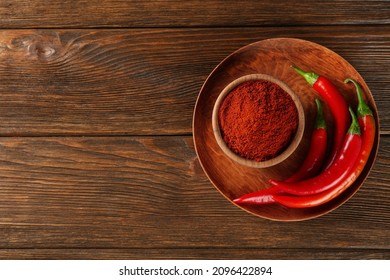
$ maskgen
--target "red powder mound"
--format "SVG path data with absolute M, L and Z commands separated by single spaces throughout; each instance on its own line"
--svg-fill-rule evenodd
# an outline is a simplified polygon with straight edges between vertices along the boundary
M 294 103 L 290 95 L 277 85 L 269 81 L 258 80 L 254 81 L 247 81 L 239 85 L 235 88 L 226 96 L 221 105 L 218 116 L 222 136 L 229 148 L 241 157 L 257 161 L 263 161 L 274 158 L 282 152 L 287 146 L 295 135 L 298 125 L 298 113 Z

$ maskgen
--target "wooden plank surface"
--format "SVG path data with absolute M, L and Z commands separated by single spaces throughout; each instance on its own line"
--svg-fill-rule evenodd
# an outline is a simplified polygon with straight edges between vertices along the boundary
M 198 248 L 243 249 L 247 248 L 328 249 L 333 248 L 346 249 L 350 248 L 363 249 L 390 250 L 390 179 L 383 174 L 389 174 L 390 158 L 390 137 L 383 137 L 377 161 L 369 177 L 359 192 L 348 202 L 333 212 L 322 217 L 307 221 L 294 223 L 273 222 L 250 215 L 234 206 L 221 196 L 208 181 L 200 167 L 195 154 L 191 137 L 175 136 L 156 137 L 4 137 L 0 139 L 0 249 L 42 249 L 41 253 L 51 255 L 45 249 L 106 249 L 132 248 L 137 250 Z M 376 257 L 382 251 L 374 251 Z
M 390 259 L 390 80 L 389 76 L 390 38 L 390 6 L 387 0 L 360 1 L 340 0 L 313 1 L 290 0 L 276 1 L 209 1 L 189 0 L 127 1 L 123 0 L 87 1 L 0 0 L 0 259 L 165 259 L 172 258 L 233 259 Z M 207 76 L 220 61 L 235 50 L 250 43 L 273 37 L 295 37 L 319 43 L 338 53 L 353 65 L 366 80 L 378 107 L 381 126 L 381 139 L 378 157 L 371 173 L 359 192 L 348 202 L 333 212 L 317 219 L 294 223 L 275 222 L 254 217 L 242 211 L 223 198 L 207 179 L 197 160 L 191 136 L 192 115 L 197 95 Z
M 250 26 L 259 25 L 264 26 L 313 25 L 368 24 L 386 24 L 390 23 L 389 13 L 390 9 L 387 1 L 344 1 L 340 0 L 332 1 L 318 1 L 312 0 L 308 1 L 292 0 L 274 1 L 270 0 L 262 1 L 240 1 L 239 5 L 234 1 L 221 1 L 217 0 L 205 1 L 196 0 L 188 1 L 173 0 L 165 1 L 128 1 L 124 0 L 98 1 L 94 0 L 70 1 L 57 0 L 49 1 L 38 0 L 32 1 L 28 0 L 14 1 L 0 0 L 0 13 L 2 28 L 80 27 L 142 27 L 191 26 Z
M 389 67 L 388 58 L 390 54 L 390 26 L 374 26 L 350 27 L 346 26 L 328 27 L 244 28 L 126 29 L 104 30 L 0 30 L 0 136 L 87 135 L 177 135 L 190 134 L 193 109 L 197 95 L 206 77 L 221 60 L 232 52 L 246 44 L 271 37 L 298 37 L 319 43 L 337 52 L 351 63 L 365 79 L 373 94 L 378 106 L 382 132 L 387 135 L 390 131 L 390 111 L 386 108 L 390 107 Z
M 390 251 L 377 249 L 358 249 L 332 248 L 328 249 L 324 248 L 320 249 L 298 249 L 274 248 L 270 249 L 256 248 L 237 248 L 233 249 L 227 248 L 215 248 L 159 249 L 135 249 L 131 248 L 115 249 L 79 249 L 8 249 L 0 250 L 0 259 L 56 259 L 70 259 L 74 260 L 83 259 L 123 260 L 156 259 L 209 259 L 213 260 L 218 259 L 229 259 L 288 260 L 292 257 L 299 260 L 332 260 L 337 259 L 346 260 L 367 260 L 390 259 Z

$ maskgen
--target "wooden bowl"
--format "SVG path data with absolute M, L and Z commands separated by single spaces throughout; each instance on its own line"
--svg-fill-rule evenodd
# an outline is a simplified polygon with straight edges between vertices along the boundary
M 305 119 L 303 108 L 298 96 L 283 82 L 271 76 L 264 74 L 249 74 L 241 77 L 233 81 L 225 87 L 219 95 L 215 103 L 212 114 L 212 125 L 215 138 L 222 151 L 231 159 L 239 164 L 249 167 L 256 168 L 267 168 L 279 164 L 288 158 L 297 148 L 302 138 L 304 129 Z M 298 125 L 297 130 L 291 142 L 282 153 L 271 159 L 259 162 L 241 157 L 230 149 L 223 139 L 220 128 L 218 117 L 219 110 L 222 103 L 226 96 L 237 86 L 242 83 L 251 80 L 262 80 L 269 81 L 276 84 L 286 92 L 292 99 L 296 107 L 298 114 Z
M 318 95 L 299 74 L 289 67 L 294 65 L 306 71 L 315 72 L 330 79 L 341 92 L 349 105 L 356 110 L 357 100 L 355 90 L 351 84 L 344 84 L 345 78 L 351 78 L 355 80 L 361 85 L 364 97 L 373 112 L 377 127 L 374 147 L 363 171 L 354 183 L 344 192 L 332 200 L 319 206 L 305 209 L 293 209 L 275 203 L 270 205 L 238 207 L 254 215 L 264 218 L 281 221 L 295 221 L 309 219 L 320 216 L 337 208 L 349 199 L 360 188 L 372 167 L 377 154 L 379 139 L 379 125 L 377 109 L 372 94 L 360 74 L 344 59 L 332 51 L 318 44 L 304 40 L 287 38 L 279 38 L 260 41 L 246 46 L 233 53 L 223 60 L 212 72 L 206 80 L 201 89 L 195 106 L 193 118 L 193 134 L 195 149 L 204 172 L 215 187 L 223 196 L 235 205 L 232 200 L 245 194 L 269 187 L 268 182 L 270 178 L 281 180 L 285 179 L 297 170 L 307 153 L 315 120 L 316 110 L 315 99 Z M 288 85 L 300 99 L 305 115 L 305 126 L 302 139 L 293 153 L 283 162 L 267 168 L 253 168 L 240 164 L 228 157 L 218 144 L 214 135 L 212 124 L 212 114 L 215 103 L 222 90 L 233 81 L 243 75 L 262 73 L 275 77 Z M 328 108 L 324 105 L 324 113 L 329 133 L 329 139 L 333 139 L 333 120 Z

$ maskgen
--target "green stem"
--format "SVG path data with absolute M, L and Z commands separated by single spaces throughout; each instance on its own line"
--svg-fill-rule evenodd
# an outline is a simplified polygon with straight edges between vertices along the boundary
M 317 80 L 319 76 L 319 75 L 315 73 L 305 72 L 302 70 L 294 66 L 291 66 L 295 71 L 304 77 L 307 82 L 311 85 L 313 85 Z
M 352 134 L 356 134 L 360 135 L 361 134 L 360 129 L 360 127 L 355 114 L 354 113 L 351 107 L 349 107 L 349 111 L 351 116 L 352 121 L 347 133 Z
M 315 127 L 317 128 L 321 128 L 326 129 L 326 124 L 323 113 L 322 106 L 322 105 L 319 99 L 315 99 L 315 100 L 317 107 L 317 112 L 316 123 Z
M 350 78 L 349 78 L 344 81 L 344 83 L 352 82 L 355 86 L 358 100 L 357 113 L 358 117 L 363 117 L 367 115 L 369 115 L 373 116 L 373 114 L 371 110 L 367 104 L 364 100 L 363 95 L 361 91 L 361 89 L 358 83 L 354 80 Z

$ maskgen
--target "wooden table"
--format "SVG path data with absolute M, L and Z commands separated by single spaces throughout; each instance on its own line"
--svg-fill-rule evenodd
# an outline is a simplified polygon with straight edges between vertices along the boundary
M 242 1 L 123 1 L 40 1 L 10 1 L 0 0 L 0 193 L 0 259 L 169 259 L 173 258 L 230 259 L 388 259 L 390 255 L 390 75 L 390 6 L 388 1 Z M 345 204 L 330 214 L 309 221 L 282 223 L 263 219 L 247 214 L 224 199 L 207 179 L 197 160 L 192 138 L 192 115 L 198 93 L 207 76 L 220 61 L 235 50 L 250 43 L 273 37 L 293 37 L 313 41 L 333 50 L 350 62 L 365 79 L 372 92 L 379 110 L 381 129 L 379 154 L 370 175 L 358 193 Z

